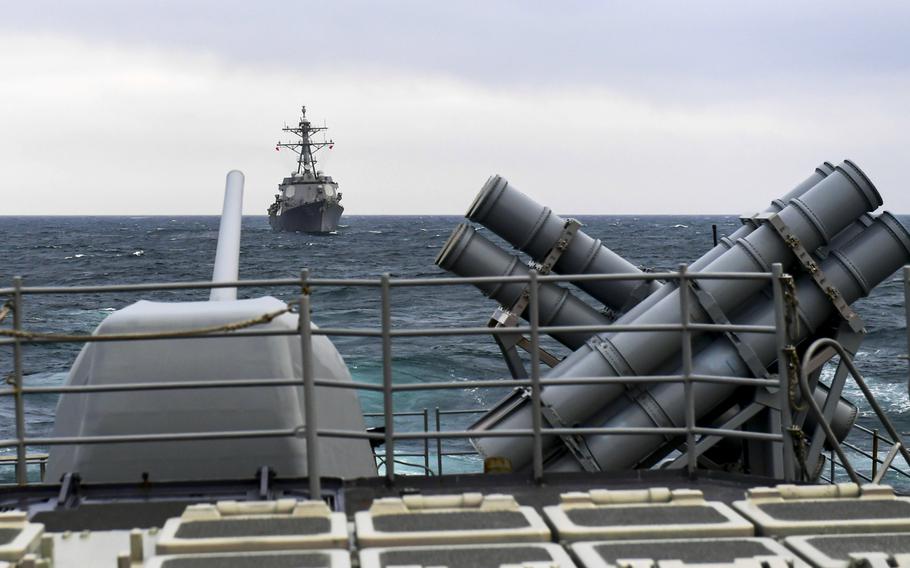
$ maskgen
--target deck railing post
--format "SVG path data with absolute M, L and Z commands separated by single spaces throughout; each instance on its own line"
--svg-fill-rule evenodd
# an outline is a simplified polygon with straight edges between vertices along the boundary
M 384 424 L 385 469 L 387 481 L 393 484 L 395 474 L 394 451 L 394 411 L 393 402 L 394 396 L 392 372 L 391 333 L 391 311 L 390 300 L 391 290 L 389 273 L 384 273 L 381 278 L 381 327 L 383 378 L 383 402 Z
M 681 342 L 682 366 L 685 402 L 686 451 L 687 457 L 687 470 L 690 475 L 694 475 L 697 468 L 697 461 L 695 437 L 696 420 L 695 416 L 694 393 L 692 378 L 692 342 L 691 331 L 689 327 L 691 320 L 691 311 L 690 307 L 691 295 L 691 282 L 688 276 L 688 265 L 684 263 L 679 265 L 679 288 L 681 327 Z
M 535 482 L 542 482 L 543 476 L 542 424 L 542 412 L 540 374 L 540 345 L 539 322 L 539 292 L 538 271 L 530 270 L 529 275 L 530 279 L 528 285 L 529 305 L 531 371 L 530 375 L 531 383 L 533 448 L 533 474 Z
M 790 276 L 784 274 L 783 265 L 775 262 L 772 266 L 772 284 L 778 359 L 778 375 L 779 379 L 778 396 L 779 412 L 782 449 L 782 457 L 783 479 L 791 482 L 795 476 L 793 439 L 791 435 L 792 419 L 790 403 L 790 383 L 789 350 L 790 342 L 786 311 L 785 282 Z M 797 317 L 797 313 L 790 316 Z
M 430 455 L 429 451 L 430 443 L 430 438 L 424 438 L 424 462 L 425 472 L 430 472 Z M 429 433 L 429 417 L 428 408 L 424 407 L 422 412 L 423 424 L 423 429 L 424 433 Z
M 872 438 L 872 448 L 871 455 L 872 453 L 871 468 L 871 476 L 874 480 L 877 476 L 878 470 L 879 440 L 879 436 L 878 429 L 873 429 Z
M 300 330 L 304 400 L 306 449 L 307 453 L 307 474 L 311 499 L 321 499 L 321 490 L 316 393 L 313 358 L 311 316 L 311 298 L 308 283 L 308 269 L 301 271 L 301 293 L 299 299 L 299 324 Z
M 25 443 L 26 431 L 24 401 L 22 392 L 24 376 L 23 367 L 23 348 L 20 337 L 16 336 L 13 346 L 14 354 L 13 387 L 15 391 L 14 395 L 17 448 L 16 477 L 18 485 L 27 485 L 27 456 Z M 15 332 L 20 332 L 22 328 L 23 317 L 22 286 L 22 277 L 16 276 L 13 280 L 13 328 Z
M 443 463 L 442 442 L 442 438 L 437 436 L 436 438 L 437 460 L 438 475 L 443 475 Z M 435 408 L 435 429 L 437 433 L 441 431 L 441 418 L 440 409 L 437 405 Z
M 905 321 L 907 324 L 907 344 L 908 366 L 908 372 L 910 372 L 910 266 L 905 266 L 903 270 L 903 277 L 905 301 Z M 910 374 L 908 374 L 908 379 L 910 379 Z

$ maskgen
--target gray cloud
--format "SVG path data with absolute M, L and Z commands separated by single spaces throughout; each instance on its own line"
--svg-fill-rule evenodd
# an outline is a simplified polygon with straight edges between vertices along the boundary
M 130 2 L 117 1 L 51 2 L 40 0 L 7 5 L 1 27 L 21 31 L 44 31 L 112 42 L 207 51 L 238 62 L 283 67 L 305 75 L 318 69 L 348 68 L 442 73 L 481 83 L 518 83 L 552 88 L 567 83 L 634 88 L 646 91 L 675 84 L 701 97 L 744 90 L 766 91 L 769 77 L 810 84 L 837 82 L 837 77 L 905 73 L 908 69 L 910 5 L 904 2 L 732 2 L 721 0 L 690 2 L 664 1 L 620 2 L 569 1 L 563 2 L 480 1 L 456 2 L 391 1 L 375 2 L 346 0 L 327 2 L 272 1 Z
M 906 4 L 671 2 L 608 3 L 592 2 L 349 2 L 83 2 L 78 4 L 38 1 L 7 6 L 0 24 L 0 149 L 8 163 L 0 185 L 9 213 L 48 213 L 46 170 L 67 171 L 68 191 L 55 193 L 52 213 L 216 213 L 222 173 L 235 166 L 248 172 L 247 213 L 262 213 L 289 161 L 271 149 L 283 121 L 293 121 L 300 102 L 309 104 L 316 118 L 327 120 L 339 145 L 325 167 L 341 181 L 351 213 L 460 213 L 488 174 L 498 171 L 546 202 L 559 194 L 559 210 L 577 213 L 737 212 L 758 208 L 802 178 L 822 159 L 855 158 L 879 184 L 890 209 L 910 212 L 910 194 L 904 191 L 904 149 L 910 146 L 908 11 Z

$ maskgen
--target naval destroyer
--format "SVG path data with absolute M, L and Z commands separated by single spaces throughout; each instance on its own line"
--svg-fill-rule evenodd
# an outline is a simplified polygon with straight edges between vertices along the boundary
M 306 116 L 306 106 L 301 108 L 301 116 L 296 127 L 285 126 L 282 130 L 296 136 L 298 140 L 287 142 L 279 141 L 276 145 L 276 150 L 283 148 L 290 149 L 298 155 L 297 168 L 278 185 L 279 193 L 275 195 L 275 200 L 268 209 L 269 221 L 273 230 L 278 231 L 317 233 L 328 233 L 336 230 L 344 208 L 340 203 L 342 195 L 338 190 L 338 185 L 332 178 L 316 168 L 315 153 L 325 147 L 333 148 L 333 141 L 324 139 L 320 141 L 313 140 L 315 135 L 328 129 L 324 127 L 313 126 Z

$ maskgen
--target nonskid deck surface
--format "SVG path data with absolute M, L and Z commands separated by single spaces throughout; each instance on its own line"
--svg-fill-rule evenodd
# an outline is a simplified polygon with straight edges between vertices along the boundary
M 34 521 L 44 523 L 49 531 L 112 530 L 161 526 L 166 519 L 180 515 L 187 504 L 223 500 L 261 500 L 287 497 L 306 499 L 308 481 L 304 479 L 272 480 L 263 494 L 261 482 L 257 479 L 216 482 L 80 485 L 69 490 L 64 504 L 58 505 L 61 485 L 32 486 L 24 490 L 10 487 L 0 488 L 0 507 L 29 509 Z M 561 493 L 602 488 L 621 490 L 660 486 L 672 489 L 689 488 L 701 490 L 708 500 L 730 504 L 741 498 L 749 487 L 775 484 L 773 480 L 753 476 L 703 471 L 691 479 L 682 471 L 641 470 L 637 471 L 606 473 L 549 473 L 542 484 L 535 483 L 523 474 L 469 474 L 434 476 L 401 476 L 392 487 L 383 478 L 367 478 L 344 481 L 323 479 L 323 495 L 332 506 L 352 518 L 356 512 L 368 509 L 374 499 L 412 494 L 434 495 L 470 492 L 511 494 L 521 504 L 540 510 L 546 506 L 558 504 Z
M 558 566 L 619 566 L 629 559 L 648 559 L 654 567 L 665 561 L 723 566 L 761 566 L 771 557 L 792 566 L 844 566 L 864 555 L 890 559 L 891 566 L 903 566 L 903 554 L 910 554 L 910 501 L 878 486 L 782 486 L 776 494 L 772 481 L 719 473 L 690 478 L 677 472 L 657 471 L 620 474 L 551 474 L 540 485 L 513 474 L 399 478 L 394 486 L 376 478 L 342 482 L 326 480 L 325 488 L 331 508 L 305 501 L 306 480 L 278 481 L 268 486 L 264 496 L 258 494 L 261 485 L 228 482 L 208 488 L 158 484 L 145 487 L 145 500 L 123 486 L 82 486 L 56 507 L 58 487 L 49 486 L 25 499 L 25 491 L 5 490 L 3 504 L 30 510 L 30 523 L 43 523 L 53 546 L 33 541 L 31 549 L 38 557 L 53 548 L 54 566 L 117 566 L 117 557 L 133 550 L 131 567 L 191 568 L 209 566 L 241 567 L 348 566 L 359 561 L 361 567 L 400 566 L 497 567 L 504 564 Z M 771 518 L 770 523 L 750 511 L 758 509 Z M 832 510 L 851 512 L 831 519 Z M 0 560 L 15 560 L 6 556 L 0 543 Z M 802 523 L 825 522 L 825 528 Z

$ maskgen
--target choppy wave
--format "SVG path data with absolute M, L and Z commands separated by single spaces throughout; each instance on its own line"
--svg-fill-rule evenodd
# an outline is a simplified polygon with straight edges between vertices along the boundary
M 210 278 L 218 230 L 216 217 L 0 218 L 0 286 L 8 285 L 12 275 L 22 275 L 28 285 L 76 285 L 203 280 Z M 432 264 L 438 248 L 461 218 L 432 216 L 408 217 L 347 217 L 338 234 L 328 238 L 271 231 L 265 217 L 245 217 L 241 257 L 241 278 L 296 278 L 305 267 L 313 278 L 377 278 L 384 273 L 414 277 L 445 275 Z M 675 269 L 679 262 L 691 261 L 712 246 L 710 224 L 717 223 L 723 234 L 738 227 L 735 217 L 582 217 L 586 231 L 637 265 L 655 269 Z M 896 420 L 899 430 L 910 430 L 910 403 L 907 396 L 907 363 L 898 357 L 907 352 L 902 283 L 893 279 L 879 287 L 872 296 L 855 304 L 870 330 L 857 361 L 880 400 Z M 451 338 L 396 339 L 393 343 L 395 380 L 410 381 L 507 377 L 507 370 L 489 336 Z M 392 297 L 395 326 L 484 326 L 496 305 L 473 288 L 394 288 Z M 123 307 L 143 296 L 126 292 L 70 298 L 58 296 L 35 296 L 27 299 L 27 322 L 36 329 L 88 333 L 113 309 Z M 379 294 L 377 289 L 349 287 L 315 291 L 313 318 L 319 325 L 337 327 L 376 327 L 379 321 Z M 508 389 L 506 380 L 501 390 L 428 391 L 396 396 L 396 410 L 411 411 L 483 407 L 495 403 Z M 37 346 L 26 353 L 27 382 L 31 384 L 60 384 L 79 349 L 75 344 Z M 334 340 L 357 380 L 381 383 L 380 345 L 378 340 L 344 337 Z M 29 424 L 36 434 L 45 435 L 52 426 L 56 397 L 46 396 L 29 399 Z M 205 300 L 206 291 L 174 291 L 143 295 L 164 301 Z M 0 406 L 0 438 L 12 435 L 11 423 L 7 398 Z M 474 415 L 446 416 L 444 427 L 468 426 Z M 362 395 L 365 411 L 377 411 L 379 402 L 374 392 Z M 12 369 L 9 353 L 0 351 L 0 377 Z M 270 293 L 291 299 L 297 291 L 284 288 Z M 870 423 L 869 410 L 861 405 L 861 423 Z M 853 386 L 846 393 L 851 400 L 862 398 Z M 249 296 L 264 294 L 264 290 L 247 290 Z M 453 448 L 467 447 L 459 442 L 451 442 Z

